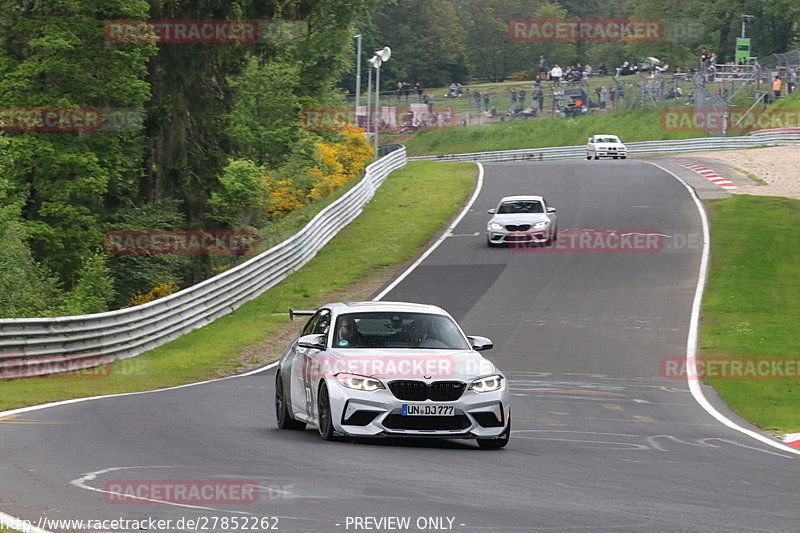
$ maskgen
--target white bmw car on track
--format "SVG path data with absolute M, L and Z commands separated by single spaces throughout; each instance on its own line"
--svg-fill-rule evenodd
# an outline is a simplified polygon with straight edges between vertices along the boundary
M 486 235 L 487 243 L 489 247 L 504 245 L 550 245 L 557 239 L 558 229 L 558 223 L 555 209 L 542 196 L 521 195 L 503 197 L 496 208 L 487 211 L 494 216 L 487 222 Z
M 492 348 L 492 342 L 484 337 L 466 336 L 452 317 L 440 307 L 421 304 L 370 301 L 328 304 L 315 311 L 291 311 L 292 315 L 311 315 L 300 336 L 288 345 L 279 363 L 275 387 L 276 424 L 282 429 L 304 429 L 307 424 L 317 427 L 322 438 L 328 440 L 337 435 L 353 437 L 394 436 L 476 439 L 482 449 L 497 449 L 507 445 L 510 434 L 510 403 L 507 379 L 493 364 L 478 352 Z
M 594 158 L 595 160 L 601 157 L 606 157 L 626 159 L 627 155 L 627 146 L 615 135 L 601 134 L 603 135 L 594 135 L 589 138 L 586 147 L 586 158 L 590 159 Z

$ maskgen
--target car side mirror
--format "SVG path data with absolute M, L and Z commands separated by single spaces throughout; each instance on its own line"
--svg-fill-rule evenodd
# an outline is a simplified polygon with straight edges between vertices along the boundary
M 486 211 L 490 214 L 494 214 L 496 213 L 496 209 L 493 208 Z
M 314 334 L 312 335 L 306 335 L 299 338 L 298 342 L 298 346 L 302 348 L 318 349 L 322 350 L 326 348 L 325 343 L 325 335 Z
M 589 138 L 587 142 L 587 143 L 591 144 L 592 142 L 592 138 Z
M 556 212 L 556 208 L 552 207 L 547 207 L 546 211 L 548 212 L 546 213 L 554 213 Z
M 493 345 L 492 341 L 488 338 L 480 336 L 469 336 L 467 337 L 471 344 L 473 350 L 478 351 L 482 351 L 492 349 Z

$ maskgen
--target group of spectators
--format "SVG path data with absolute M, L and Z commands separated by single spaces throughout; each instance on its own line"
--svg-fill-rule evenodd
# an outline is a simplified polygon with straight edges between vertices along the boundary
M 601 63 L 596 70 L 590 65 L 582 65 L 579 63 L 562 68 L 559 64 L 555 64 L 551 69 L 545 56 L 541 55 L 538 61 L 538 81 L 542 82 L 546 81 L 550 81 L 556 84 L 566 85 L 583 81 L 594 75 L 599 76 L 604 76 L 608 74 L 608 70 L 604 63 Z

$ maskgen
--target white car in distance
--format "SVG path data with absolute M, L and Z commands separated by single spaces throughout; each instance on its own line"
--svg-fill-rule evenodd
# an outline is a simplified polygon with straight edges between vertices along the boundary
M 598 159 L 601 157 L 608 157 L 625 159 L 627 155 L 627 148 L 616 135 L 598 134 L 589 138 L 586 148 L 586 159 Z

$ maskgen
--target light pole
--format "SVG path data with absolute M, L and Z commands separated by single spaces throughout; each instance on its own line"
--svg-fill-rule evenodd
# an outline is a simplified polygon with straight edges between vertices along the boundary
M 376 96 L 375 103 L 376 115 L 374 123 L 374 158 L 378 159 L 378 147 L 379 135 L 378 131 L 381 118 L 380 99 L 380 68 L 383 62 L 388 61 L 391 56 L 391 51 L 389 47 L 384 47 L 382 50 L 376 51 L 371 61 L 372 66 L 376 69 Z
M 357 64 L 356 75 L 355 98 L 355 108 L 356 126 L 358 123 L 358 115 L 360 104 L 360 95 L 361 73 L 361 63 L 362 41 L 362 36 L 363 35 L 359 34 L 354 36 L 358 43 L 357 46 Z
M 754 21 L 755 17 L 751 15 L 744 15 L 740 18 L 742 19 L 741 34 L 741 38 L 744 39 L 745 37 L 745 27 L 746 23 L 750 23 Z
M 367 134 L 370 130 L 371 110 L 372 83 L 372 70 L 371 67 L 368 71 L 368 83 L 367 100 L 365 122 L 364 128 Z M 367 60 L 368 64 L 373 67 L 373 59 Z

